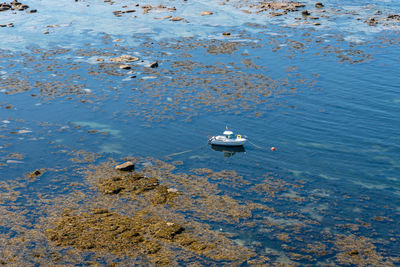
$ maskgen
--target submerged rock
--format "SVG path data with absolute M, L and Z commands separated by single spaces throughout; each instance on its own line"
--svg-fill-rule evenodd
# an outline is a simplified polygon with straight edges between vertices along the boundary
M 378 20 L 373 17 L 372 17 L 367 20 L 363 22 L 370 24 L 368 25 L 373 26 L 374 26 L 378 24 L 379 22 Z
M 86 212 L 78 215 L 72 214 L 67 214 L 61 217 L 55 224 L 54 228 L 46 231 L 48 239 L 60 246 L 71 246 L 85 250 L 94 250 L 107 251 L 120 254 L 127 250 L 138 249 L 143 241 L 144 222 L 133 218 L 115 213 L 101 211 L 101 212 L 95 211 L 91 213 Z
M 44 169 L 38 169 L 32 172 L 27 175 L 29 177 L 27 178 L 33 179 L 42 175 L 45 171 Z
M 387 18 L 391 20 L 393 20 L 400 21 L 400 15 L 398 14 L 389 14 Z
M 150 68 L 157 68 L 159 64 L 158 63 L 157 61 L 154 62 L 149 65 Z
M 132 62 L 140 60 L 138 59 L 140 58 L 128 55 L 122 55 L 122 56 L 114 58 L 111 58 L 110 61 L 113 62 L 121 63 L 122 62 Z
M 298 11 L 298 7 L 299 8 L 305 7 L 305 4 L 297 2 L 287 1 L 279 1 L 277 2 L 273 1 L 262 1 L 264 2 L 260 2 L 260 4 L 255 6 L 256 10 L 257 8 L 257 13 L 263 12 L 269 10 L 275 11 L 278 10 L 283 10 L 283 13 L 286 14 L 286 12 L 293 12 Z
M 154 190 L 154 193 L 151 199 L 149 200 L 154 204 L 166 204 L 176 196 L 177 190 L 175 189 L 169 189 L 165 186 L 161 185 Z
M 105 194 L 109 194 L 130 193 L 134 195 L 140 194 L 146 191 L 152 190 L 156 188 L 159 184 L 159 180 L 154 177 L 147 177 L 140 173 L 131 173 L 133 174 L 121 175 L 117 175 L 110 178 L 103 179 L 99 181 L 97 186 L 100 192 L 102 192 Z
M 119 68 L 121 69 L 125 69 L 126 70 L 131 69 L 131 66 L 124 64 L 125 65 L 120 65 Z
M 210 11 L 202 11 L 200 15 L 202 16 L 211 15 L 214 13 Z
M 154 232 L 154 236 L 160 238 L 171 240 L 178 234 L 183 233 L 184 229 L 181 225 L 171 222 L 167 222 L 161 221 L 156 224 L 152 225 Z
M 169 19 L 172 21 L 180 21 L 184 20 L 184 19 L 180 17 L 176 17 L 176 16 Z

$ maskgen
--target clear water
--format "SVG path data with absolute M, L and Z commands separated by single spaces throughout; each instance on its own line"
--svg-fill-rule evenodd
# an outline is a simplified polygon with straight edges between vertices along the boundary
M 292 207 L 274 203 L 284 211 L 296 210 L 320 222 L 312 231 L 329 228 L 344 221 L 364 221 L 372 224 L 373 232 L 366 230 L 362 234 L 385 240 L 391 237 L 396 240 L 380 247 L 388 256 L 399 257 L 400 179 L 400 74 L 399 23 L 371 26 L 343 11 L 356 11 L 360 17 L 367 18 L 379 9 L 385 14 L 400 13 L 399 1 L 370 1 L 368 7 L 364 1 L 327 1 L 326 10 L 340 8 L 336 16 L 320 20 L 321 26 L 292 26 L 296 16 L 270 18 L 265 15 L 247 15 L 231 5 L 222 6 L 208 1 L 168 2 L 167 6 L 176 6 L 178 11 L 175 15 L 185 17 L 189 23 L 152 19 L 170 14 L 155 11 L 146 15 L 131 13 L 116 18 L 111 13 L 125 5 L 134 8 L 132 2 L 120 1 L 110 6 L 101 1 L 25 1 L 39 12 L 35 14 L 17 13 L 0 13 L 3 23 L 14 22 L 15 28 L 0 28 L 0 45 L 4 56 L 0 60 L 2 84 L 0 117 L 1 155 L 0 180 L 9 181 L 37 168 L 69 167 L 67 152 L 61 154 L 59 144 L 67 150 L 84 150 L 119 159 L 130 155 L 183 161 L 182 169 L 202 168 L 235 170 L 253 184 L 259 183 L 263 174 L 270 173 L 288 182 L 306 181 L 305 187 L 298 194 L 307 198 L 306 204 Z M 207 136 L 222 132 L 226 125 L 249 138 L 244 151 L 216 151 L 207 145 Z M 134 54 L 142 60 L 134 64 L 132 75 L 113 67 L 118 76 L 104 73 L 97 58 L 109 59 L 121 54 Z M 249 246 L 254 241 L 261 241 L 263 249 L 281 247 L 257 226 L 250 231 L 243 229 L 230 229 L 240 233 L 240 238 Z M 5 81 L 13 76 L 25 81 L 26 91 L 10 94 L 17 85 L 6 85 Z M 213 42 L 217 48 L 228 42 L 236 46 L 228 52 L 214 53 L 209 50 Z M 45 186 L 53 183 L 50 175 L 43 177 L 34 190 L 46 192 Z M 38 82 L 61 84 L 50 93 L 46 93 Z M 197 15 L 200 10 L 216 10 L 216 14 L 206 19 Z M 159 69 L 148 69 L 146 65 L 156 60 L 160 61 Z M 261 202 L 260 196 L 242 193 L 242 197 Z M 374 221 L 374 216 L 383 216 L 392 219 L 383 223 Z M 41 56 L 56 49 L 68 49 L 45 58 Z M 14 159 L 9 153 L 23 153 L 24 159 Z M 242 98 L 228 98 L 238 91 L 242 93 Z M 220 34 L 228 30 L 233 34 L 226 38 Z M 108 133 L 104 135 L 87 132 L 92 130 Z M 368 206 L 361 201 L 365 197 L 369 197 Z M 113 53 L 100 56 L 98 51 Z M 100 69 L 98 76 L 89 74 Z M 254 64 L 249 67 L 245 60 L 249 60 Z M 201 100 L 206 92 L 207 101 Z M 20 130 L 32 131 L 15 134 Z

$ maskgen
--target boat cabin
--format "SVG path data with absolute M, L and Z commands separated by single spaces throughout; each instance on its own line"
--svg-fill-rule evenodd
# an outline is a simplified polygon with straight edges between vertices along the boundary
M 223 133 L 226 138 L 229 139 L 236 139 L 236 135 L 232 133 L 234 132 L 230 131 L 226 130 L 228 131 L 224 131 L 224 133 Z

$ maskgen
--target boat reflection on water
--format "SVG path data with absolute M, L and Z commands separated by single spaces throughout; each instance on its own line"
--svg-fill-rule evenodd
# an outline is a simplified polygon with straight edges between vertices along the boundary
M 225 157 L 230 157 L 234 155 L 234 154 L 238 152 L 240 153 L 245 152 L 245 148 L 242 146 L 235 146 L 231 147 L 225 146 L 211 145 L 211 147 L 213 150 L 223 152 Z

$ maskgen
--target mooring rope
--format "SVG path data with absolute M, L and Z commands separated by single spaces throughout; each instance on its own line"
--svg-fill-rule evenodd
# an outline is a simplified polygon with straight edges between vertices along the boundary
M 266 150 L 268 149 L 259 146 L 255 144 L 248 139 L 247 141 L 251 144 L 258 149 L 262 150 Z
M 199 149 L 204 147 L 204 145 L 202 145 L 200 146 L 190 150 L 187 150 L 183 151 L 170 154 L 165 156 L 166 157 L 176 156 L 179 155 L 187 153 L 198 150 Z

